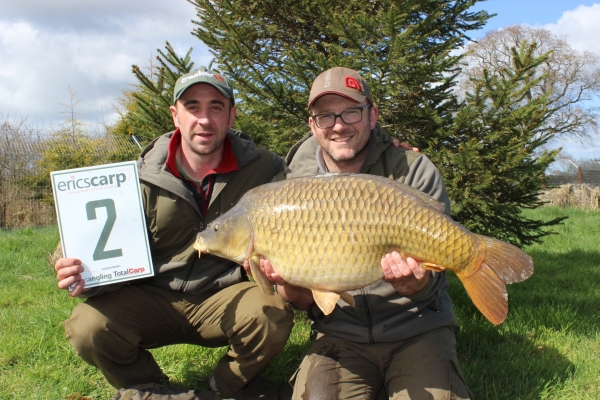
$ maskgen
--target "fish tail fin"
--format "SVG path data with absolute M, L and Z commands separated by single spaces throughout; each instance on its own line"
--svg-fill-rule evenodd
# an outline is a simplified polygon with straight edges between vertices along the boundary
M 484 261 L 476 272 L 468 276 L 458 273 L 457 274 L 474 304 L 489 321 L 496 325 L 500 324 L 506 318 L 508 310 L 508 296 L 505 285 L 498 276 Z
M 503 282 L 508 284 L 522 281 L 530 277 L 533 273 L 533 260 L 528 254 L 514 245 L 492 238 L 481 236 L 486 246 L 486 254 L 484 262 L 494 271 Z
M 508 310 L 508 295 L 504 284 L 509 283 L 520 282 L 530 277 L 533 272 L 533 262 L 530 256 L 517 247 L 505 242 L 495 239 L 482 236 L 486 247 L 485 252 L 485 257 L 480 266 L 472 275 L 457 273 L 467 292 L 476 306 L 489 321 L 496 325 L 500 324 L 506 318 Z

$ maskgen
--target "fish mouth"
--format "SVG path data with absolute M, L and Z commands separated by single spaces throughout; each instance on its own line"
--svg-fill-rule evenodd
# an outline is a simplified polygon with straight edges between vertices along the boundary
M 200 233 L 198 233 L 196 239 L 193 246 L 195 250 L 197 250 L 199 253 L 199 257 L 200 257 L 202 252 L 206 252 L 207 250 L 207 248 L 204 242 L 204 240 Z

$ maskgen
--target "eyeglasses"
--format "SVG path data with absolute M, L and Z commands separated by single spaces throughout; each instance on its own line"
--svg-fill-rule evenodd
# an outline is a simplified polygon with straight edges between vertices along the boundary
M 357 123 L 362 120 L 362 111 L 366 108 L 370 107 L 372 105 L 367 103 L 367 105 L 360 107 L 348 109 L 344 111 L 339 114 L 335 114 L 331 113 L 314 115 L 311 116 L 314 121 L 319 128 L 324 129 L 330 128 L 334 126 L 337 118 L 340 117 L 343 122 L 348 125 Z

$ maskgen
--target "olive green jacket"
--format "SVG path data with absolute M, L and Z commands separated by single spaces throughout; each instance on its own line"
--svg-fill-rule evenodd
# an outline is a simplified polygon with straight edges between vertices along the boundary
M 433 272 L 431 278 L 425 288 L 411 296 L 404 297 L 398 294 L 390 284 L 383 279 L 364 288 L 349 292 L 355 297 L 355 307 L 350 306 L 341 300 L 330 315 L 325 316 L 317 306 L 313 305 L 308 313 L 313 322 L 313 327 L 316 331 L 337 336 L 344 339 L 361 343 L 393 342 L 406 339 L 442 326 L 455 325 L 455 319 L 452 303 L 446 291 L 448 283 L 445 273 Z M 360 172 L 362 173 L 388 177 L 410 185 L 435 198 L 444 204 L 446 212 L 449 216 L 450 204 L 448 195 L 438 170 L 424 154 L 393 147 L 391 137 L 379 126 L 372 131 L 369 155 Z M 310 133 L 291 149 L 286 159 L 291 171 L 289 178 L 323 173 L 327 172 L 319 155 L 321 150 L 316 139 Z
M 182 180 L 174 176 L 166 166 L 168 145 L 173 132 L 165 134 L 148 145 L 142 152 L 137 163 L 138 167 L 147 228 L 155 276 L 147 280 L 133 281 L 93 288 L 89 292 L 85 292 L 84 297 L 88 297 L 117 289 L 128 284 L 149 284 L 171 290 L 194 294 L 223 288 L 247 279 L 241 267 L 233 262 L 210 255 L 203 254 L 201 258 L 193 247 L 197 233 L 204 229 L 206 225 L 231 208 L 248 190 L 271 181 L 284 178 L 287 168 L 282 158 L 262 148 L 255 148 L 251 140 L 242 139 L 247 136 L 238 131 L 230 130 L 228 134 L 238 165 L 238 171 L 217 175 L 214 185 L 206 217 L 203 218 L 191 193 Z

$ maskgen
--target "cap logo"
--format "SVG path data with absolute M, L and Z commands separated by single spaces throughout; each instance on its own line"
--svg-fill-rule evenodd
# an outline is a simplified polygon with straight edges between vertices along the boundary
M 220 75 L 216 74 L 213 76 L 218 80 L 222 82 L 224 82 L 224 80 Z
M 324 88 L 327 88 L 331 86 L 331 71 L 329 70 L 325 73 L 324 80 Z
M 181 82 L 184 83 L 188 80 L 201 76 L 214 77 L 215 75 L 205 71 L 197 71 L 197 72 L 190 76 L 186 76 L 182 77 Z
M 348 76 L 346 77 L 345 78 L 345 86 L 349 88 L 355 89 L 359 91 L 361 91 L 361 88 L 359 83 L 355 78 Z

